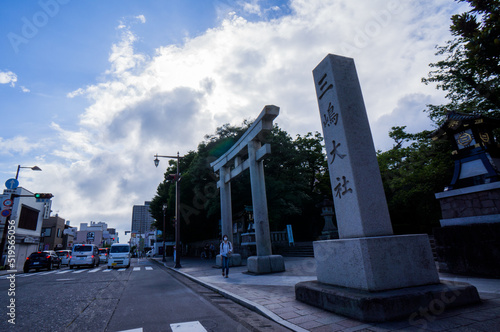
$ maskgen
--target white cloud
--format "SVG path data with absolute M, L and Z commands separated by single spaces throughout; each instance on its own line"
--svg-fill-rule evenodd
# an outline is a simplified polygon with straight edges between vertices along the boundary
M 139 15 L 134 18 L 138 19 L 141 23 L 145 24 L 143 23 L 146 23 L 146 19 L 144 15 Z
M 20 87 L 22 91 L 22 92 L 26 93 L 30 92 L 30 90 L 24 86 L 20 86 Z
M 258 0 L 254 0 L 250 2 L 242 2 L 241 5 L 246 13 L 260 15 L 261 13 L 261 9 L 259 3 L 258 5 Z
M 41 142 L 30 142 L 27 137 L 21 136 L 17 136 L 11 139 L 4 139 L 0 136 L 0 155 L 10 155 L 16 153 L 23 155 L 27 154 L 27 153 L 36 149 L 42 146 L 44 144 Z
M 219 25 L 194 38 L 187 38 L 183 45 L 159 45 L 153 55 L 140 54 L 133 48 L 137 38 L 126 23 L 120 22 L 121 40 L 111 46 L 108 69 L 100 82 L 69 92 L 68 97 L 84 95 L 91 104 L 80 117 L 80 129 L 75 131 L 62 129 L 58 124 L 52 125 L 63 142 L 52 153 L 62 162 L 50 164 L 48 168 L 56 179 L 46 183 L 58 194 L 57 206 L 74 220 L 116 220 L 124 230 L 129 228 L 132 204 L 140 204 L 154 196 L 157 184 L 162 180 L 166 162 L 156 170 L 153 165 L 153 154 L 183 154 L 196 148 L 204 135 L 213 133 L 216 127 L 228 122 L 238 125 L 245 119 L 255 118 L 267 103 L 281 107 L 281 113 L 275 121 L 293 136 L 311 131 L 321 131 L 320 122 L 311 71 L 329 52 L 354 57 L 376 146 L 380 149 L 391 148 L 391 143 L 387 136 L 390 126 L 407 125 L 410 132 L 426 129 L 430 122 L 422 111 L 427 103 L 439 101 L 442 95 L 431 87 L 421 84 L 419 80 L 429 72 L 428 64 L 435 61 L 435 46 L 450 38 L 448 28 L 451 14 L 457 11 L 456 4 L 448 0 L 409 2 L 375 0 L 351 1 L 291 0 L 292 14 L 269 21 L 250 21 L 233 12 L 223 17 Z M 246 2 L 246 13 L 259 13 L 258 1 Z M 218 11 L 228 13 L 227 6 Z M 142 23 L 144 16 L 136 16 Z
M 17 75 L 11 71 L 4 72 L 0 71 L 0 84 L 9 84 L 13 87 L 15 86 L 15 82 L 17 82 Z

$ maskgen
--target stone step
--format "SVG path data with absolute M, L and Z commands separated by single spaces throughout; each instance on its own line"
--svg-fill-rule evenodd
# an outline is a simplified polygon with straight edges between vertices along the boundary
M 283 256 L 294 257 L 314 257 L 314 251 L 312 242 L 298 242 L 293 246 L 282 247 L 281 253 Z

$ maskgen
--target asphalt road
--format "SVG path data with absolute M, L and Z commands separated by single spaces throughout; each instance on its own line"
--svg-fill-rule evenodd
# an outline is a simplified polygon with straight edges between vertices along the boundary
M 189 280 L 145 259 L 139 260 L 133 259 L 131 268 L 119 270 L 109 270 L 103 265 L 97 268 L 70 270 L 66 267 L 53 271 L 45 271 L 16 274 L 15 285 L 5 276 L 0 277 L 0 331 L 30 331 L 122 331 L 131 330 L 135 332 L 164 331 L 180 331 L 189 324 L 189 331 L 257 331 L 289 331 L 283 327 Z M 13 299 L 16 301 L 14 311 L 8 307 Z M 15 316 L 15 324 L 8 323 L 13 317 L 12 312 Z

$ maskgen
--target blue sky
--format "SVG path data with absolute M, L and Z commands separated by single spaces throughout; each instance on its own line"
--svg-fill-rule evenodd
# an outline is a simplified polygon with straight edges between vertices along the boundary
M 321 130 L 311 71 L 329 53 L 353 57 L 356 63 L 376 147 L 383 150 L 392 147 L 387 134 L 391 126 L 407 125 L 411 132 L 430 128 L 431 124 L 422 111 L 427 103 L 441 103 L 444 94 L 419 82 L 429 71 L 428 63 L 436 61 L 435 47 L 450 39 L 449 28 L 451 15 L 465 10 L 464 5 L 450 0 L 389 1 L 381 0 L 264 0 L 170 0 L 132 1 L 128 0 L 88 1 L 61 0 L 19 1 L 9 0 L 0 3 L 0 105 L 3 128 L 0 134 L 0 174 L 4 181 L 14 176 L 18 164 L 25 166 L 39 165 L 43 172 L 21 171 L 20 185 L 33 192 L 54 192 L 53 210 L 77 227 L 81 222 L 104 221 L 118 229 L 124 243 L 123 231 L 129 230 L 133 204 L 142 204 L 153 197 L 168 161 L 162 160 L 159 169 L 154 168 L 152 155 L 183 153 L 195 149 L 204 137 L 225 123 L 240 125 L 243 120 L 256 117 L 266 103 L 281 107 L 281 114 L 275 121 L 293 136 Z

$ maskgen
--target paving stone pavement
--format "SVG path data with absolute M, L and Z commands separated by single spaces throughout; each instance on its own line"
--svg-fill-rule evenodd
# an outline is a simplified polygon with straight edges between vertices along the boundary
M 303 303 L 295 300 L 295 294 L 294 287 L 296 283 L 309 280 L 316 280 L 315 258 L 285 257 L 286 272 L 266 275 L 256 275 L 248 274 L 246 266 L 234 267 L 230 268 L 229 278 L 223 278 L 220 269 L 214 266 L 215 261 L 190 258 L 183 257 L 181 261 L 182 269 L 173 269 L 173 262 L 170 256 L 169 261 L 163 264 L 173 270 L 183 274 L 204 285 L 218 291 L 225 296 L 243 304 L 263 314 L 294 331 L 311 331 L 315 332 L 332 331 L 478 331 L 500 331 L 500 280 L 458 276 L 449 274 L 440 274 L 440 279 L 445 280 L 467 282 L 474 285 L 478 290 L 483 303 L 466 307 L 443 310 L 438 303 L 430 304 L 429 308 L 423 308 L 408 319 L 399 321 L 380 323 L 366 323 L 347 318 Z M 161 263 L 161 258 L 153 258 L 156 262 Z

